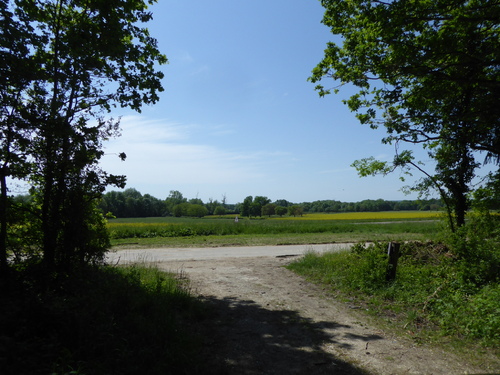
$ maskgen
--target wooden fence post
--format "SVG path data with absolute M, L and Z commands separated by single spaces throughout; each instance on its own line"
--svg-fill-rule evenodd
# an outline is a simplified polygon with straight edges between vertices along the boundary
M 391 281 L 395 280 L 396 276 L 397 264 L 399 256 L 400 244 L 396 242 L 390 242 L 388 248 L 388 262 L 386 274 L 386 281 L 390 282 Z

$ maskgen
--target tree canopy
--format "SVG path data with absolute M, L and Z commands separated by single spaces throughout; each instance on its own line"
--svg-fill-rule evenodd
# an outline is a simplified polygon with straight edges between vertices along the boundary
M 0 0 L 0 8 L 3 30 L 0 49 L 3 64 L 0 81 L 2 96 L 2 109 L 0 120 L 2 124 L 0 160 L 2 168 L 2 199 L 6 200 L 7 190 L 5 177 L 27 180 L 33 187 L 36 198 L 32 220 L 38 221 L 41 235 L 38 244 L 48 267 L 66 267 L 74 261 L 87 261 L 102 254 L 103 245 L 91 245 L 95 225 L 97 201 L 107 185 L 124 186 L 126 177 L 109 175 L 97 164 L 104 154 L 102 146 L 104 141 L 119 134 L 119 120 L 108 116 L 112 109 L 128 107 L 139 112 L 144 104 L 154 104 L 159 98 L 157 93 L 163 90 L 161 83 L 163 75 L 156 65 L 167 63 L 166 57 L 159 52 L 156 41 L 144 26 L 153 16 L 146 8 L 155 1 L 99 0 L 47 0 L 35 2 L 28 0 Z M 7 227 L 6 216 L 2 215 L 2 229 Z M 2 244 L 6 243 L 7 232 L 3 230 Z
M 359 90 L 345 102 L 361 122 L 374 128 L 385 126 L 388 135 L 382 141 L 396 146 L 396 154 L 393 162 L 389 163 L 366 159 L 356 165 L 362 174 L 387 173 L 398 167 L 415 168 L 425 173 L 423 178 L 414 188 L 422 193 L 431 188 L 437 188 L 454 212 L 457 225 L 463 225 L 466 210 L 469 206 L 468 194 L 478 168 L 489 162 L 500 164 L 500 108 L 497 103 L 500 92 L 500 57 L 499 40 L 500 2 L 496 0 L 408 1 L 322 0 L 325 11 L 323 22 L 333 33 L 342 37 L 340 44 L 329 42 L 323 60 L 316 66 L 310 79 L 317 84 L 316 88 L 322 96 L 339 90 L 344 84 L 352 84 Z M 422 145 L 436 164 L 435 172 L 428 172 L 415 160 L 411 151 L 400 149 L 404 143 Z M 331 88 L 323 86 L 326 78 L 334 80 Z

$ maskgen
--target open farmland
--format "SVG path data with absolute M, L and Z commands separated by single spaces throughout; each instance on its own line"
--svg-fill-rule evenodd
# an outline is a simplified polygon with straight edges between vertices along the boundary
M 166 217 L 115 219 L 109 220 L 108 227 L 114 246 L 163 246 L 167 247 L 261 245 L 304 244 L 343 242 L 402 240 L 421 240 L 434 239 L 438 234 L 440 227 L 440 212 L 402 211 L 400 212 L 370 212 L 323 214 L 309 214 L 295 217 L 241 218 L 236 223 L 233 215 L 218 217 L 211 216 L 199 219 Z
M 423 220 L 428 219 L 435 220 L 441 217 L 444 213 L 437 211 L 388 211 L 386 212 L 357 212 L 335 213 L 318 213 L 306 214 L 302 216 L 292 217 L 273 218 L 279 220 L 339 220 L 362 221 L 382 221 L 391 220 L 395 221 L 404 220 Z

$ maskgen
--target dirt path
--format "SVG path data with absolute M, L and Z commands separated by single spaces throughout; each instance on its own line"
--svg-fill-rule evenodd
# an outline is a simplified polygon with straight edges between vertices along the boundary
M 206 347 L 210 358 L 205 374 L 371 374 L 489 374 L 500 373 L 500 366 L 496 369 L 487 369 L 474 367 L 449 354 L 416 345 L 409 339 L 393 337 L 387 333 L 371 327 L 367 317 L 360 313 L 358 306 L 337 301 L 318 286 L 309 283 L 283 267 L 297 257 L 282 255 L 244 257 L 240 251 L 237 257 L 225 257 L 196 260 L 188 256 L 180 260 L 160 261 L 150 254 L 144 257 L 157 262 L 160 268 L 175 272 L 182 271 L 190 279 L 194 292 L 213 306 L 213 312 L 201 328 L 209 337 Z M 129 259 L 122 253 L 121 262 Z M 163 254 L 170 249 L 162 249 Z

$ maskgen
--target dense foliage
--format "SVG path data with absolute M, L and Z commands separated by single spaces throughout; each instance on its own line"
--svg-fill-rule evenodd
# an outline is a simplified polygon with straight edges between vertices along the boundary
M 104 194 L 99 204 L 99 206 L 104 213 L 110 213 L 116 217 L 155 217 L 164 215 L 166 211 L 165 201 L 159 199 L 151 196 L 148 194 L 143 195 L 133 188 L 129 188 L 122 192 L 112 191 Z
M 303 259 L 290 265 L 291 269 L 316 281 L 323 283 L 356 299 L 354 303 L 364 303 L 367 308 L 383 316 L 388 315 L 401 320 L 401 324 L 416 337 L 426 336 L 425 330 L 432 331 L 437 327 L 443 334 L 481 340 L 486 345 L 496 346 L 500 345 L 500 307 L 498 303 L 500 296 L 500 248 L 497 243 L 492 242 L 481 245 L 477 252 L 463 256 L 458 256 L 453 253 L 453 248 L 438 243 L 409 242 L 401 244 L 401 255 L 398 264 L 395 282 L 386 282 L 386 273 L 388 265 L 387 252 L 388 243 L 378 243 L 368 246 L 359 244 L 354 247 L 352 252 L 332 253 L 321 255 L 310 253 Z
M 431 199 L 414 201 L 406 200 L 401 201 L 371 200 L 365 200 L 358 202 L 344 202 L 333 200 L 326 200 L 298 203 L 292 203 L 283 199 L 277 200 L 272 203 L 270 199 L 262 196 L 246 197 L 243 203 L 229 204 L 223 201 L 211 200 L 205 203 L 198 198 L 188 200 L 179 191 L 171 191 L 169 196 L 164 201 L 147 194 L 143 195 L 134 188 L 129 188 L 122 191 L 111 191 L 103 195 L 99 207 L 103 213 L 119 218 L 172 216 L 179 217 L 199 217 L 207 215 L 214 215 L 237 214 L 247 217 L 276 216 L 299 216 L 306 213 L 363 212 L 398 211 L 418 210 L 431 211 L 440 210 L 443 206 L 439 199 Z
M 497 346 L 500 341 L 500 312 L 499 308 L 500 256 L 498 217 L 491 214 L 491 209 L 498 209 L 500 150 L 500 109 L 496 103 L 500 94 L 500 2 L 496 0 L 409 1 L 321 0 L 325 10 L 323 22 L 338 38 L 338 42 L 328 42 L 322 61 L 314 68 L 311 80 L 321 96 L 340 91 L 347 84 L 355 87 L 355 92 L 345 102 L 361 122 L 373 128 L 384 127 L 388 135 L 381 142 L 396 146 L 393 162 L 380 161 L 370 157 L 355 161 L 353 165 L 361 176 L 390 173 L 400 167 L 404 174 L 420 173 L 421 179 L 407 189 L 419 192 L 423 197 L 433 190 L 439 192 L 442 202 L 448 213 L 447 225 L 451 233 L 441 245 L 402 244 L 403 252 L 395 283 L 387 283 L 384 277 L 387 265 L 386 246 L 356 247 L 354 252 L 320 257 L 312 254 L 293 267 L 326 283 L 349 292 L 360 291 L 366 296 L 373 295 L 378 304 L 395 309 L 409 309 L 410 323 L 416 328 L 426 322 L 439 326 L 443 331 L 482 339 Z M 422 146 L 431 162 L 428 167 L 413 155 L 414 146 Z M 331 87 L 324 87 L 327 80 L 331 82 Z
M 339 43 L 328 42 L 324 58 L 313 71 L 311 81 L 319 83 L 316 87 L 321 96 L 330 93 L 332 89 L 324 87 L 324 78 L 331 78 L 335 93 L 345 84 L 352 84 L 359 90 L 345 102 L 361 122 L 375 128 L 384 125 L 388 134 L 382 142 L 396 145 L 393 163 L 367 158 L 354 163 L 361 176 L 389 173 L 398 167 L 409 173 L 414 169 L 422 173 L 422 178 L 412 189 L 424 194 L 433 189 L 439 192 L 449 211 L 449 223 L 452 230 L 465 224 L 465 216 L 470 207 L 470 192 L 474 187 L 475 178 L 487 163 L 492 162 L 497 171 L 500 163 L 500 111 L 497 102 L 500 92 L 499 56 L 498 42 L 500 38 L 500 2 L 493 0 L 412 1 L 322 0 L 325 11 L 323 22 L 335 34 L 341 36 Z M 412 145 L 422 145 L 433 162 L 433 172 L 416 160 L 411 150 Z M 402 148 L 411 145 L 407 151 Z
M 101 0 L 47 0 L 34 2 L 27 0 L 0 0 L 2 31 L 0 39 L 1 65 L 0 160 L 1 203 L 0 208 L 0 264 L 3 273 L 7 267 L 7 252 L 23 240 L 21 236 L 30 226 L 30 244 L 23 259 L 41 257 L 48 271 L 68 271 L 76 265 L 101 259 L 107 244 L 102 217 L 96 207 L 98 200 L 108 185 L 124 187 L 125 177 L 110 175 L 100 168 L 99 161 L 104 155 L 103 142 L 119 133 L 119 120 L 105 116 L 115 107 L 127 107 L 140 112 L 142 105 L 157 102 L 163 72 L 156 70 L 158 64 L 166 63 L 166 58 L 157 50 L 157 43 L 144 26 L 152 17 L 146 6 L 153 1 Z M 32 199 L 21 206 L 8 197 L 7 178 L 27 180 L 32 187 Z M 118 156 L 124 160 L 125 153 Z
M 304 212 L 370 212 L 393 211 L 423 210 L 426 211 L 430 210 L 434 211 L 442 209 L 443 205 L 440 199 L 436 199 L 416 200 L 388 201 L 380 199 L 375 200 L 365 200 L 358 202 L 343 202 L 331 200 L 325 200 L 301 203 Z

